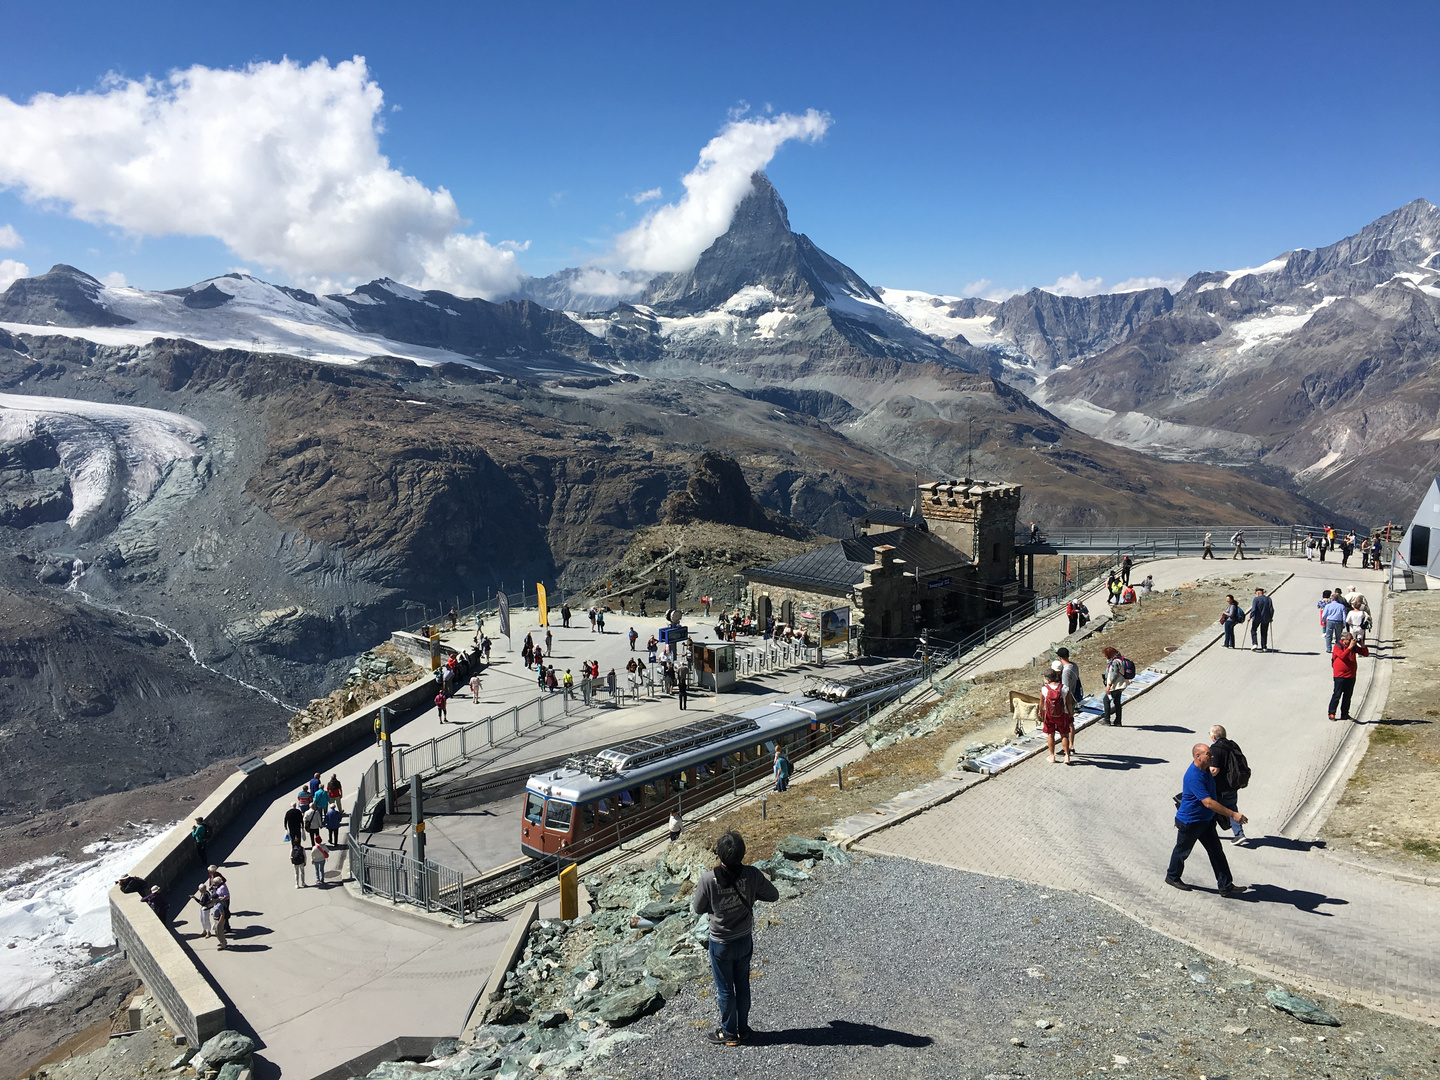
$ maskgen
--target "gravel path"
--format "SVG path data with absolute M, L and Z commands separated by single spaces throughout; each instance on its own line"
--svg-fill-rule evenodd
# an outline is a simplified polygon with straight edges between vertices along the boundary
M 618 1047 L 607 1067 L 612 1075 L 653 1080 L 708 1080 L 721 1075 L 917 1078 L 1050 1078 L 1123 1074 L 1204 1078 L 1440 1076 L 1440 1031 L 1324 998 L 1319 1004 L 1344 1022 L 1340 1028 L 1308 1026 L 1268 1006 L 1263 994 L 1275 984 L 1153 933 L 1090 897 L 890 858 L 869 858 L 849 869 L 821 868 L 801 899 L 767 908 L 758 922 L 752 1022 L 759 1034 L 738 1050 L 712 1047 L 703 1036 L 715 1023 L 713 988 L 687 989 L 660 1012 L 629 1029 L 652 1037 Z M 1217 934 L 1224 905 L 1216 900 Z

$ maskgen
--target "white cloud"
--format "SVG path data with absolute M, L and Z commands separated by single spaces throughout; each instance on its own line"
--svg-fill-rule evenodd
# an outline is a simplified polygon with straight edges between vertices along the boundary
M 114 288 L 124 288 L 127 284 L 126 276 L 123 272 L 113 271 L 104 275 L 100 280 L 107 286 Z
M 1112 293 L 1120 293 L 1133 292 L 1159 288 L 1169 289 L 1172 293 L 1176 292 L 1184 285 L 1184 279 L 1164 278 L 1155 276 L 1129 278 L 1106 290 Z
M 1052 286 L 1042 287 L 1046 292 L 1062 296 L 1080 296 L 1093 295 L 1100 292 L 1103 282 L 1101 278 L 1085 279 L 1077 272 L 1058 278 Z
M 656 187 L 645 191 L 637 193 L 631 196 L 632 201 L 638 206 L 646 202 L 661 198 L 663 193 L 661 187 Z
M 728 228 L 737 205 L 752 188 L 751 176 L 766 166 L 782 144 L 793 139 L 815 142 L 832 124 L 829 116 L 812 109 L 802 115 L 780 114 L 772 117 L 732 120 L 701 150 L 698 165 L 681 180 L 686 190 L 678 202 L 656 208 L 637 226 L 617 236 L 613 253 L 604 260 L 630 269 L 650 272 L 683 271 L 694 266 L 700 254 Z
M 963 285 L 961 295 L 965 297 L 975 297 L 995 301 L 1002 301 L 1023 291 L 1019 289 L 997 287 L 991 279 L 983 278 Z
M 15 260 L 5 259 L 0 261 L 0 290 L 7 289 L 16 279 L 30 276 L 29 268 L 24 264 Z
M 11 224 L 0 226 L 0 249 L 15 249 L 23 246 L 23 239 Z
M 470 295 L 495 296 L 512 290 L 521 275 L 514 251 L 490 245 L 482 234 L 468 234 L 453 196 L 394 169 L 379 148 L 383 94 L 360 57 L 332 65 L 323 59 L 304 67 L 288 59 L 227 71 L 195 66 L 160 79 L 129 80 L 112 75 L 95 91 L 62 95 L 40 94 L 21 105 L 0 96 L 0 186 L 18 188 L 30 202 L 56 201 L 77 218 L 144 236 L 172 234 L 219 237 L 242 260 L 279 269 L 307 287 L 320 288 L 381 276 Z

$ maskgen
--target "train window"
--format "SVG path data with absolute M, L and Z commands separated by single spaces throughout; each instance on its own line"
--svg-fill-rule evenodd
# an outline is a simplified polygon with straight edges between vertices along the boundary
M 740 767 L 745 762 L 745 753 L 742 751 L 737 751 L 731 755 L 732 767 Z
M 656 792 L 660 800 L 664 800 L 669 795 L 669 780 L 663 777 L 658 779 L 655 783 Z
M 622 817 L 626 816 L 633 812 L 637 804 L 637 797 L 639 794 L 639 789 L 625 789 L 620 792 L 618 798 L 619 812 Z
M 656 805 L 661 800 L 655 782 L 650 782 L 643 785 L 643 792 L 644 806 L 648 807 Z
M 574 805 L 567 802 L 552 799 L 547 802 L 546 828 L 568 833 L 571 829 Z
M 586 803 L 581 808 L 581 832 L 587 832 L 592 831 L 596 824 L 596 805 L 593 803 Z
M 533 792 L 527 792 L 524 814 L 525 819 L 533 824 L 540 824 L 542 817 L 545 799 Z
M 613 798 L 603 798 L 598 801 L 597 810 L 598 818 L 600 825 L 608 825 L 614 823 L 616 816 L 616 811 Z
M 688 789 L 691 783 L 689 771 L 682 771 L 672 778 L 672 789 L 676 791 L 684 791 Z

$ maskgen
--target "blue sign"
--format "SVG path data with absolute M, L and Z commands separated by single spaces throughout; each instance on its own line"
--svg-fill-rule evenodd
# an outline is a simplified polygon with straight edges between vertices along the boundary
M 927 589 L 933 589 L 950 585 L 952 582 L 952 578 L 948 576 L 941 578 L 932 580 L 927 585 Z
M 661 628 L 657 636 L 660 644 L 676 644 L 688 638 L 688 629 L 684 626 L 670 626 Z

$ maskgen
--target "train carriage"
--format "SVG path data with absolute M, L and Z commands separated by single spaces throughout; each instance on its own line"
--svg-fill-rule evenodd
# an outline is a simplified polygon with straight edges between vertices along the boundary
M 800 696 L 732 714 L 715 714 L 672 730 L 628 740 L 589 756 L 572 758 L 560 768 L 532 776 L 527 783 L 521 826 L 521 850 L 526 856 L 571 861 L 587 858 L 665 823 L 671 813 L 701 806 L 769 774 L 777 745 L 793 762 L 831 743 L 840 730 L 911 687 L 924 676 L 924 664 L 902 661 L 870 668 L 855 677 L 819 679 Z

